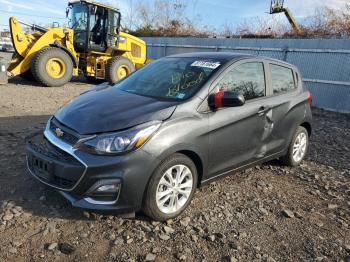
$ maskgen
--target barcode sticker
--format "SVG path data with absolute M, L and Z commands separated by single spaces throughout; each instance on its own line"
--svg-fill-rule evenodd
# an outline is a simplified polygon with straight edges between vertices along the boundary
M 208 68 L 213 69 L 215 69 L 221 65 L 220 62 L 216 62 L 202 61 L 196 61 L 192 63 L 191 66 L 200 67 Z

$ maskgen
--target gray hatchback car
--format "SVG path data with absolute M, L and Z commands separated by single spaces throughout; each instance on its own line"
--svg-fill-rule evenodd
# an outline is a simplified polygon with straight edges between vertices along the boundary
M 120 213 L 142 211 L 155 220 L 165 220 L 176 217 L 189 205 L 197 187 L 238 170 L 279 158 L 285 165 L 296 166 L 303 160 L 307 151 L 311 129 L 311 94 L 303 86 L 300 73 L 295 66 L 273 59 L 230 53 L 191 53 L 163 58 L 146 66 L 114 85 L 102 84 L 84 93 L 62 108 L 50 118 L 43 133 L 30 138 L 27 143 L 27 160 L 30 173 L 41 182 L 58 191 L 76 207 Z

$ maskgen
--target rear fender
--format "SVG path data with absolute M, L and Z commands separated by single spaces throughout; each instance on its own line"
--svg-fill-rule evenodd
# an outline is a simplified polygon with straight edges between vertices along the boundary
M 147 51 L 146 42 L 141 39 L 132 35 L 122 32 L 120 32 L 120 34 L 119 38 L 124 40 L 120 40 L 118 46 L 118 50 L 120 51 L 124 51 L 123 57 L 124 56 L 131 60 L 135 65 L 138 64 L 145 64 L 147 57 L 146 55 Z

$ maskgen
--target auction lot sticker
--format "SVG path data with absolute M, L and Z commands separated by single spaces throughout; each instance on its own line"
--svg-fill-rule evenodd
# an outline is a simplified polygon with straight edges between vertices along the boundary
M 196 61 L 192 63 L 191 66 L 199 67 L 203 67 L 206 68 L 215 69 L 220 66 L 220 62 L 216 62 L 202 61 Z

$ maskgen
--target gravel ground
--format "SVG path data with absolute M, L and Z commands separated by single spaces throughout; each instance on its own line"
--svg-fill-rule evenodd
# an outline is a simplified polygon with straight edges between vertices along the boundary
M 24 137 L 31 133 L 42 128 L 49 115 L 88 87 L 85 83 L 77 81 L 62 88 L 51 88 L 33 87 L 19 78 L 0 88 L 0 261 L 153 261 L 329 261 L 350 261 L 350 158 L 350 115 L 341 114 L 314 109 L 314 127 L 309 156 L 300 167 L 292 168 L 282 167 L 275 161 L 226 177 L 198 190 L 191 205 L 180 218 L 162 223 L 151 222 L 141 214 L 132 219 L 96 214 L 73 208 L 57 193 L 47 189 L 27 174 L 25 166 Z

